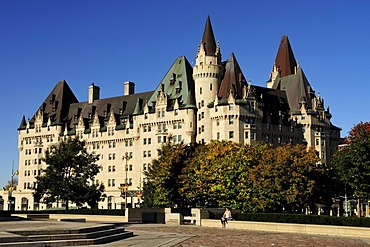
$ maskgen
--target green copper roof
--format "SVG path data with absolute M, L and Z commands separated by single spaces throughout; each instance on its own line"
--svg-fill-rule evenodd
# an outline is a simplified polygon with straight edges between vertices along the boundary
M 153 107 L 157 99 L 158 92 L 163 92 L 167 97 L 169 103 L 174 102 L 174 100 L 179 100 L 179 104 L 181 108 L 186 108 L 190 106 L 196 106 L 194 97 L 195 93 L 195 89 L 194 82 L 192 77 L 193 69 L 188 61 L 185 56 L 179 56 L 175 61 L 170 68 L 159 84 L 154 92 L 150 98 L 148 102 L 148 107 Z

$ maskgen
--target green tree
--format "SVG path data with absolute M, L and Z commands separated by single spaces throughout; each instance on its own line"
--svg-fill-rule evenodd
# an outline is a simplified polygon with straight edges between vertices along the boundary
M 336 150 L 331 161 L 334 170 L 337 177 L 346 187 L 347 193 L 352 194 L 358 199 L 370 199 L 370 122 L 361 122 L 353 127 L 350 132 L 348 137 L 345 138 L 346 145 Z
M 213 140 L 209 144 L 198 147 L 192 159 L 188 160 L 180 178 L 182 185 L 180 191 L 182 195 L 188 199 L 192 206 L 209 207 L 223 207 L 227 206 L 231 208 L 247 208 L 250 202 L 251 195 L 249 173 L 250 168 L 257 163 L 264 145 L 242 146 L 241 144 L 227 141 L 217 141 Z
M 49 150 L 46 151 L 44 160 L 47 165 L 42 174 L 36 177 L 36 187 L 33 193 L 35 201 L 39 202 L 48 203 L 55 202 L 61 200 L 66 203 L 66 209 L 68 209 L 69 202 L 76 203 L 77 207 L 87 202 L 92 207 L 96 207 L 98 202 L 103 198 L 104 185 L 95 183 L 95 177 L 99 171 L 99 167 L 96 163 L 98 156 L 93 154 L 89 154 L 85 147 L 85 141 L 80 140 L 77 138 L 69 138 L 57 144 L 51 146 Z
M 251 170 L 250 176 L 253 183 L 253 189 L 259 192 L 254 194 L 255 196 L 252 201 L 252 207 L 253 211 L 280 211 L 285 210 L 291 212 L 302 209 L 309 204 L 313 196 L 317 178 L 325 171 L 318 163 L 318 157 L 315 151 L 311 149 L 307 152 L 305 146 L 299 145 L 286 145 L 275 148 L 265 149 L 258 166 L 254 166 Z
M 148 180 L 148 184 L 144 186 L 144 199 L 149 201 L 143 205 L 150 203 L 152 206 L 167 207 L 173 207 L 175 206 L 180 207 L 184 205 L 184 200 L 179 193 L 179 189 L 178 176 L 181 174 L 185 161 L 191 154 L 193 146 L 186 146 L 182 143 L 174 144 L 171 136 L 169 137 L 167 142 L 162 145 L 160 149 L 158 149 L 158 158 L 152 160 L 152 163 L 148 170 L 144 172 L 144 173 Z

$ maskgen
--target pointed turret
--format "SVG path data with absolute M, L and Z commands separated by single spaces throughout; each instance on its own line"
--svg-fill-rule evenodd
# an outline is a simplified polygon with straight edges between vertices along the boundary
M 229 58 L 226 63 L 225 70 L 225 74 L 222 81 L 219 89 L 218 96 L 223 99 L 228 99 L 231 91 L 234 94 L 235 98 L 241 98 L 242 96 L 243 90 L 243 86 L 247 86 L 246 80 L 235 57 L 234 53 L 231 53 L 231 54 Z
M 279 72 L 281 77 L 284 77 L 290 75 L 295 74 L 296 69 L 297 67 L 297 63 L 294 56 L 288 37 L 284 35 L 281 40 L 275 61 L 274 66 Z M 270 80 L 271 82 L 271 77 Z
M 26 121 L 25 116 L 23 115 L 20 125 L 18 129 L 18 130 L 22 130 L 26 129 L 27 124 Z
M 210 19 L 210 16 L 207 17 L 207 18 L 205 27 L 202 39 L 202 44 L 206 55 L 215 55 L 217 46 L 216 45 L 216 44 L 212 27 Z

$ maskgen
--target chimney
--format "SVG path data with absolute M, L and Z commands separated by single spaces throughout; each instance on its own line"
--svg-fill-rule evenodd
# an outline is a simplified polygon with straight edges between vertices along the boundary
M 90 87 L 89 85 L 88 101 L 89 104 L 92 104 L 94 101 L 99 99 L 100 97 L 100 87 L 94 85 L 94 83 L 92 83 Z
M 134 82 L 133 82 L 128 81 L 124 82 L 124 94 L 125 96 L 129 95 L 134 94 L 135 85 Z

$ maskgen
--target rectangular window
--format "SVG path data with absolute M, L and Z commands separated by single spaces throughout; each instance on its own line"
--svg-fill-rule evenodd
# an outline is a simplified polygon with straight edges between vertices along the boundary
M 178 142 L 181 142 L 182 140 L 182 135 L 178 135 Z
M 143 145 L 146 145 L 147 143 L 147 139 L 145 137 L 143 140 Z
M 133 168 L 131 163 L 129 166 L 129 171 L 132 171 L 132 167 Z
M 248 139 L 249 137 L 249 132 L 247 130 L 245 133 L 245 139 Z
M 234 116 L 230 116 L 229 119 L 229 125 L 233 125 L 234 121 Z
M 151 157 L 151 151 L 148 151 L 148 157 Z
M 229 107 L 229 111 L 233 110 L 234 108 L 233 104 L 230 104 Z
M 255 132 L 251 132 L 251 139 L 254 140 L 255 138 Z
M 182 129 L 182 123 L 180 122 L 178 122 L 178 129 Z
M 177 122 L 174 122 L 173 125 L 173 129 L 177 129 Z
M 151 143 L 151 138 L 148 138 L 148 145 L 152 144 Z
M 266 136 L 265 138 L 265 142 L 268 143 L 269 141 L 269 136 Z
M 147 152 L 145 151 L 143 151 L 143 156 L 144 158 L 147 157 Z
M 229 131 L 229 139 L 233 139 L 234 137 L 234 131 Z
M 178 109 L 175 109 L 174 114 L 176 117 L 178 114 Z
M 220 132 L 217 132 L 217 140 L 220 140 Z
M 316 139 L 316 146 L 319 146 L 320 144 L 320 140 L 318 139 Z

